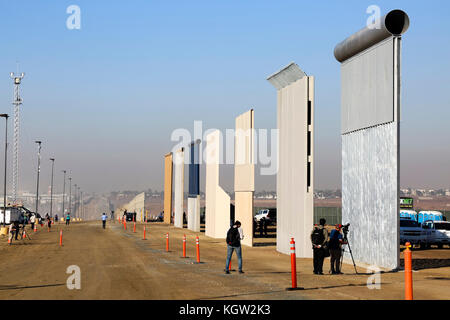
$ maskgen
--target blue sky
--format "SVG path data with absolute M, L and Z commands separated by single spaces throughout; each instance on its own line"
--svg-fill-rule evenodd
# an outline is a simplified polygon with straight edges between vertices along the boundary
M 87 191 L 102 191 L 150 188 L 162 190 L 163 155 L 171 149 L 170 133 L 177 128 L 193 129 L 193 120 L 202 120 L 204 128 L 234 128 L 234 116 L 254 107 L 256 128 L 276 128 L 276 92 L 265 78 L 293 60 L 306 72 L 316 77 L 316 172 L 316 188 L 340 188 L 340 67 L 333 55 L 334 45 L 364 26 L 368 17 L 365 9 L 372 4 L 380 6 L 382 14 L 396 8 L 404 9 L 410 17 L 411 25 L 403 38 L 403 92 L 401 144 L 401 186 L 432 187 L 450 187 L 450 125 L 450 97 L 450 25 L 448 1 L 194 1 L 70 1 L 23 1 L 2 1 L 0 5 L 0 24 L 2 44 L 0 59 L 0 98 L 5 112 L 12 114 L 12 83 L 8 73 L 16 70 L 16 61 L 20 61 L 20 70 L 27 73 L 22 86 L 23 105 L 21 131 L 21 188 L 34 191 L 36 163 L 35 139 L 43 140 L 42 188 L 49 185 L 50 157 L 56 157 L 55 167 L 62 181 L 61 169 L 70 170 L 74 182 Z M 73 3 L 81 8 L 81 30 L 66 29 L 66 8 Z M 257 177 L 257 190 L 275 190 L 275 181 L 273 177 Z M 222 172 L 224 188 L 232 191 L 231 167 L 224 167 Z

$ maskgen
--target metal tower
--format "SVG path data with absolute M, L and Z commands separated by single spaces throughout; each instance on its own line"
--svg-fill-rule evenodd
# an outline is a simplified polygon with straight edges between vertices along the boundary
M 25 74 L 21 73 L 20 75 L 16 75 L 11 71 L 10 75 L 14 82 L 14 99 L 13 103 L 14 107 L 14 126 L 13 149 L 13 197 L 12 201 L 14 205 L 17 203 L 18 182 L 19 172 L 19 117 L 20 105 L 22 104 L 22 100 L 20 96 L 20 87 L 21 81 Z

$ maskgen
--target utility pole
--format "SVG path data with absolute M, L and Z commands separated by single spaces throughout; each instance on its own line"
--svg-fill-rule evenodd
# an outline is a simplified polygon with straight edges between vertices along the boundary
M 50 207 L 50 216 L 52 216 L 52 209 L 53 193 L 53 181 L 54 167 L 54 163 L 55 159 L 54 158 L 50 158 L 50 161 L 52 161 L 52 165 L 51 178 L 51 190 Z
M 63 188 L 63 195 L 62 212 L 62 217 L 64 217 L 65 213 L 64 209 L 65 201 L 65 188 L 66 174 L 66 170 L 61 171 L 64 173 Z
M 20 96 L 20 87 L 21 81 L 24 77 L 24 72 L 19 75 L 15 75 L 11 71 L 10 76 L 14 82 L 14 98 L 13 102 L 14 108 L 14 129 L 13 152 L 13 198 L 12 200 L 15 205 L 17 202 L 18 182 L 19 172 L 19 121 L 20 105 L 22 105 L 22 100 Z
M 38 159 L 37 176 L 37 181 L 36 198 L 36 207 L 35 211 L 37 215 L 38 212 L 39 196 L 39 184 L 40 166 L 40 161 L 41 143 L 43 142 L 39 141 L 35 141 L 36 144 L 38 144 Z

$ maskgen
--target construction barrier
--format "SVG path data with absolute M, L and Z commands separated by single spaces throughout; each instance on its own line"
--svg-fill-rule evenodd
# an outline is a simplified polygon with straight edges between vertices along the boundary
M 196 239 L 196 243 L 197 259 L 197 263 L 200 263 L 200 251 L 199 242 L 199 238 L 197 235 Z
M 169 249 L 169 233 L 166 233 L 166 250 L 168 253 Z
M 292 289 L 298 288 L 297 287 L 297 283 L 296 266 L 296 262 L 295 243 L 294 238 L 291 238 L 290 244 L 291 260 L 291 271 Z
M 403 253 L 404 253 L 404 261 L 405 283 L 405 300 L 413 300 L 413 293 L 412 272 L 412 253 L 410 249 L 411 245 L 408 241 L 405 245 L 407 247 L 406 248 Z
M 183 258 L 186 258 L 186 235 L 184 235 L 183 238 Z

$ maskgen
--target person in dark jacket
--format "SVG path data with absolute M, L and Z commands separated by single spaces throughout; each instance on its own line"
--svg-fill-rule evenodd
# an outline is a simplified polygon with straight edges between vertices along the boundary
M 340 261 L 342 253 L 342 244 L 344 244 L 345 243 L 341 232 L 342 226 L 343 225 L 340 224 L 336 225 L 334 230 L 332 230 L 330 234 L 329 245 L 330 257 L 331 273 L 334 274 L 342 274 L 341 270 L 340 269 Z
M 226 243 L 227 241 L 227 256 L 225 269 L 225 273 L 229 275 L 229 267 L 233 252 L 235 250 L 238 259 L 238 263 L 239 273 L 244 273 L 242 269 L 242 256 L 241 241 L 243 238 L 243 234 L 240 229 L 241 223 L 237 220 L 229 230 L 228 229 Z
M 328 241 L 328 232 L 325 228 L 326 219 L 320 218 L 319 226 L 315 226 L 311 234 L 311 240 L 313 248 L 313 258 L 314 274 L 323 275 L 323 264 L 325 256 L 325 247 Z

